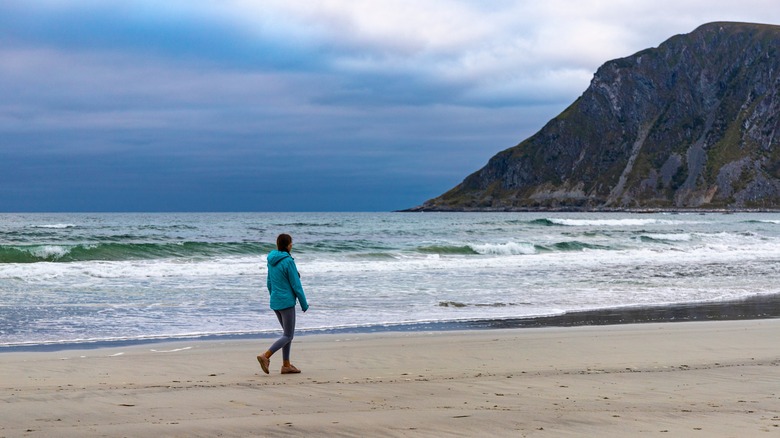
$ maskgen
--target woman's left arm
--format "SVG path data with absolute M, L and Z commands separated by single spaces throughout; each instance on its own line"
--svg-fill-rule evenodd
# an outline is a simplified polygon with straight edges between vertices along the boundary
M 300 281 L 300 276 L 294 261 L 292 259 L 289 267 L 292 269 L 288 269 L 288 278 L 293 292 L 299 300 L 302 309 L 305 313 L 307 311 L 309 306 L 302 285 Z

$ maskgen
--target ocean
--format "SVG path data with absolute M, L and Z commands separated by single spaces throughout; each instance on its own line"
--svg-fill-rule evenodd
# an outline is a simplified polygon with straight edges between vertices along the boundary
M 437 323 L 541 317 L 587 310 L 725 301 L 780 293 L 780 215 L 753 213 L 722 214 L 522 213 L 270 213 L 0 214 L 0 347 L 85 344 L 219 336 L 267 336 L 278 332 L 278 322 L 268 307 L 265 256 L 273 248 L 276 236 L 283 231 L 294 236 L 293 252 L 310 305 L 308 313 L 298 312 L 298 333 L 348 329 L 381 330 Z

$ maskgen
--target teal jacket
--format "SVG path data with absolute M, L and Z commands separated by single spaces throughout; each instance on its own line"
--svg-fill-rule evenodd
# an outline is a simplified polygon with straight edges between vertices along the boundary
M 296 298 L 300 302 L 301 308 L 304 312 L 309 308 L 304 291 L 301 284 L 299 274 L 293 258 L 288 252 L 273 250 L 268 254 L 267 259 L 268 274 L 267 277 L 267 287 L 270 294 L 270 307 L 274 310 L 280 310 L 296 306 Z

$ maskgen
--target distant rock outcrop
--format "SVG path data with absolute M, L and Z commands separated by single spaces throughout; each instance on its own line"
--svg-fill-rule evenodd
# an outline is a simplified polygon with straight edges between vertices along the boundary
M 490 211 L 548 209 L 596 210 L 615 209 L 681 209 L 688 208 L 723 209 L 780 208 L 780 26 L 720 22 L 703 25 L 689 34 L 674 36 L 656 48 L 648 49 L 625 58 L 609 61 L 599 68 L 585 93 L 533 136 L 491 158 L 486 166 L 468 177 L 452 190 L 411 210 L 428 211 Z

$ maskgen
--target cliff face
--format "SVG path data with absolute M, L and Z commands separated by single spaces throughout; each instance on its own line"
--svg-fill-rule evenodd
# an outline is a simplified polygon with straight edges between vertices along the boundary
M 688 34 L 674 36 L 656 48 L 646 50 L 625 58 L 610 61 L 599 68 L 585 93 L 532 137 L 490 159 L 487 165 L 442 196 L 428 201 L 413 210 L 511 210 L 561 208 L 583 209 L 662 208 L 780 208 L 780 26 L 734 23 L 709 23 Z

